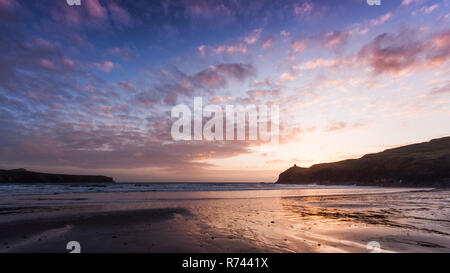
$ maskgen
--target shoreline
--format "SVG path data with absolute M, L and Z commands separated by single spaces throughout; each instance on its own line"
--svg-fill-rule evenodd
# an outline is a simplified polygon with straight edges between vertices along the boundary
M 170 193 L 186 199 L 157 199 L 153 193 L 146 192 L 134 193 L 93 193 L 57 195 L 39 196 L 39 200 L 33 200 L 37 195 L 18 196 L 13 207 L 0 209 L 0 229 L 4 230 L 0 236 L 0 252 L 48 252 L 67 253 L 66 244 L 70 241 L 79 241 L 83 252 L 120 252 L 191 253 L 282 252 L 367 252 L 366 244 L 372 240 L 381 243 L 383 252 L 450 252 L 449 220 L 445 219 L 450 211 L 450 191 L 438 189 L 400 191 L 394 192 L 365 193 L 358 189 L 346 189 L 347 193 L 337 194 L 329 189 L 317 189 L 324 193 L 299 196 L 250 196 L 256 192 L 230 192 L 231 197 L 240 194 L 246 198 L 236 198 L 204 199 L 193 199 L 192 196 L 212 193 Z M 19 201 L 30 206 L 21 209 Z M 266 194 L 274 191 L 258 191 Z

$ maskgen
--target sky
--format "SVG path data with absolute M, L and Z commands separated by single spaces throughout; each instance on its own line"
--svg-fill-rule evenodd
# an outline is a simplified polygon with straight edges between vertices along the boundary
M 121 182 L 274 182 L 280 172 L 295 164 L 306 167 L 319 163 L 353 158 L 395 147 L 450 135 L 450 0 L 382 0 L 379 6 L 367 4 L 366 0 L 319 1 L 305 0 L 158 0 L 81 0 L 81 6 L 69 6 L 65 0 L 0 0 L 0 169 L 24 168 L 41 172 L 108 175 Z M 173 141 L 171 109 L 180 103 L 193 107 L 194 97 L 203 97 L 204 104 L 231 105 L 278 105 L 280 110 L 280 136 L 278 144 L 255 141 Z

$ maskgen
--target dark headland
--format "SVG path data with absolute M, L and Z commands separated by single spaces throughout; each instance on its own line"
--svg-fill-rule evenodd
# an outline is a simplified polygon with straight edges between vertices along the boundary
M 386 150 L 379 153 L 365 155 L 361 158 L 357 159 L 353 159 L 330 163 L 317 164 L 308 168 L 304 168 L 295 166 L 288 169 L 279 175 L 277 183 L 284 184 L 303 184 L 342 185 L 383 186 L 408 187 L 450 187 L 450 137 L 439 138 L 428 142 L 415 144 Z
M 114 179 L 106 176 L 78 175 L 56 174 L 41 173 L 28 171 L 24 169 L 16 169 L 14 170 L 0 170 L 0 183 L 114 183 Z

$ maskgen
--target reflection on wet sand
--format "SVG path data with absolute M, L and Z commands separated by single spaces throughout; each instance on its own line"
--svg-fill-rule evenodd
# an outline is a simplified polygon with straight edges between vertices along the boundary
M 64 252 L 63 244 L 68 240 L 75 238 L 83 245 L 83 249 L 90 252 L 367 252 L 367 243 L 371 241 L 380 242 L 382 252 L 450 252 L 450 191 L 379 189 L 321 189 L 294 191 L 183 192 L 179 193 L 138 193 L 70 194 L 55 196 L 24 196 L 16 197 L 15 207 L 2 208 L 0 216 L 0 228 L 11 230 L 10 234 L 1 233 L 0 241 L 9 243 L 1 251 L 23 252 L 40 251 Z M 20 208 L 21 201 L 27 205 Z M 20 226 L 25 221 L 28 225 Z
M 314 233 L 326 235 L 335 238 L 342 238 L 340 243 L 349 238 L 353 241 L 365 242 L 375 240 L 380 242 L 385 247 L 385 251 L 439 251 L 448 252 L 450 240 L 450 199 L 447 191 L 424 191 L 422 192 L 415 192 L 387 194 L 331 196 L 289 198 L 283 198 L 283 207 L 287 213 L 288 217 L 304 224 L 312 223 Z

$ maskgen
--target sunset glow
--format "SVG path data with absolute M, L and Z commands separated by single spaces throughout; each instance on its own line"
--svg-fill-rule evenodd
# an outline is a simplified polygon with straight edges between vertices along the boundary
M 450 0 L 384 0 L 380 6 L 368 5 L 366 0 L 332 1 L 293 0 L 279 1 L 266 0 L 250 1 L 163 0 L 159 1 L 83 0 L 81 6 L 70 6 L 64 1 L 43 0 L 38 1 L 0 0 L 0 169 L 23 168 L 50 173 L 105 174 L 123 182 L 274 182 L 281 171 L 295 164 L 302 166 L 353 158 L 395 147 L 450 135 Z M 280 129 L 279 144 L 256 141 L 175 141 L 171 136 L 171 109 L 184 103 L 193 109 L 194 97 L 202 97 L 204 104 L 229 105 L 278 105 L 280 113 Z

